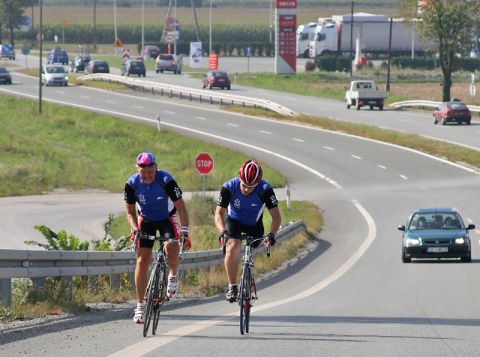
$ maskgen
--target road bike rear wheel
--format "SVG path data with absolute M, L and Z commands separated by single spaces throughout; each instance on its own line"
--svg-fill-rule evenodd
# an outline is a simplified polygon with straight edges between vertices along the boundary
M 156 296 L 158 296 L 158 291 L 159 269 L 155 267 L 148 284 L 147 288 L 145 308 L 144 315 L 144 319 L 143 336 L 146 337 L 148 333 L 148 331 L 153 313 L 154 300 L 156 300 Z
M 240 307 L 240 331 L 242 335 L 245 333 L 249 333 L 250 310 L 251 306 L 251 281 L 250 268 L 248 264 L 244 264 L 242 274 L 240 289 L 240 297 L 239 301 Z
M 160 316 L 160 310 L 163 305 L 165 301 L 167 285 L 167 275 L 165 271 L 165 267 L 164 266 L 160 268 L 157 286 L 157 291 L 155 295 L 157 298 L 153 306 L 153 317 L 152 330 L 152 334 L 155 335 L 157 329 Z

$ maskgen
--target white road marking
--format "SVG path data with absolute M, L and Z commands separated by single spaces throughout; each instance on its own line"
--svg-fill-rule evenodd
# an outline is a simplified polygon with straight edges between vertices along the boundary
M 227 123 L 227 125 L 235 127 L 238 127 L 238 125 L 233 123 Z
M 325 149 L 329 150 L 334 151 L 335 149 L 331 147 L 323 146 Z
M 271 132 L 262 130 L 259 131 L 262 133 L 267 134 L 271 134 Z
M 408 179 L 406 176 L 402 175 L 400 175 L 400 177 L 406 180 Z
M 382 165 L 378 164 L 377 166 L 382 169 L 386 169 L 386 167 Z
M 294 141 L 300 142 L 304 142 L 304 140 L 296 138 L 293 138 Z
M 362 158 L 356 155 L 351 155 L 351 157 L 361 160 Z

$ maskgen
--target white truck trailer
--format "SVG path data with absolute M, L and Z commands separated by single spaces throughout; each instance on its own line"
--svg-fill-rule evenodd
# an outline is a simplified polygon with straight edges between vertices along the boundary
M 347 55 L 352 51 L 356 54 L 357 39 L 360 44 L 360 52 L 366 56 L 376 57 L 388 54 L 389 50 L 390 36 L 390 20 L 387 16 L 362 13 L 353 13 L 353 42 L 351 35 L 352 23 L 350 14 L 344 15 L 336 15 L 332 16 L 333 23 L 324 25 L 317 25 L 310 38 L 309 50 L 309 54 L 312 59 L 317 56 L 332 55 Z M 431 45 L 431 42 L 424 42 L 418 32 L 415 32 L 413 38 L 411 28 L 400 19 L 392 19 L 392 36 L 390 53 L 393 55 L 408 55 L 412 54 L 412 47 L 414 53 L 418 55 L 424 54 L 427 47 Z

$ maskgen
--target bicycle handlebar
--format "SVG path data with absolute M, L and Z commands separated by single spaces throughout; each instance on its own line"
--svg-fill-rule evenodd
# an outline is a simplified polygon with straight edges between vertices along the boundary
M 171 242 L 175 241 L 175 237 L 165 236 L 154 236 L 146 234 L 142 234 L 138 237 L 141 239 L 145 239 L 162 242 Z M 184 241 L 185 237 L 181 234 L 179 241 L 180 239 L 180 249 L 179 256 L 181 261 L 183 261 L 184 257 L 183 258 L 184 248 Z
M 255 242 L 260 240 L 265 241 L 266 236 L 257 237 L 248 235 L 245 233 L 241 233 L 241 235 L 239 236 L 231 236 L 231 238 L 242 239 L 240 240 L 245 240 L 247 241 L 246 245 L 250 245 Z M 226 239 L 223 243 L 222 247 L 223 255 L 225 255 L 226 251 Z M 267 253 L 267 257 L 270 257 L 270 246 L 266 246 Z

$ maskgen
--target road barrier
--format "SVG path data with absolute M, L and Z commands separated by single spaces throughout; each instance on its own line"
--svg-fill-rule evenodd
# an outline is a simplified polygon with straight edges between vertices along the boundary
M 45 277 L 62 277 L 69 285 L 73 276 L 86 276 L 93 277 L 104 274 L 110 275 L 110 284 L 112 288 L 118 289 L 120 285 L 120 274 L 128 272 L 133 291 L 135 290 L 134 281 L 134 275 L 136 260 L 133 251 L 110 251 L 106 252 L 88 251 L 35 250 L 22 250 L 0 249 L 0 299 L 7 306 L 11 306 L 11 279 L 16 278 L 31 278 L 35 289 L 42 290 Z M 193 269 L 206 268 L 217 265 L 223 264 L 224 257 L 221 248 L 209 251 L 186 252 L 182 263 L 179 268 L 182 273 Z M 284 240 L 288 239 L 302 231 L 307 231 L 303 221 L 295 221 L 282 226 L 276 237 L 278 243 Z M 261 248 L 254 253 L 262 253 Z
M 126 77 L 110 74 L 103 74 L 97 73 L 78 77 L 77 80 L 106 81 L 110 83 L 122 84 L 135 90 L 139 90 L 145 93 L 164 95 L 171 97 L 175 96 L 181 99 L 198 100 L 201 102 L 208 102 L 211 104 L 217 103 L 221 105 L 236 105 L 256 108 L 260 108 L 288 116 L 293 116 L 297 115 L 295 112 L 277 103 L 267 100 L 230 94 L 224 91 L 200 89 L 191 88 L 161 83 L 149 81 L 137 78 Z

